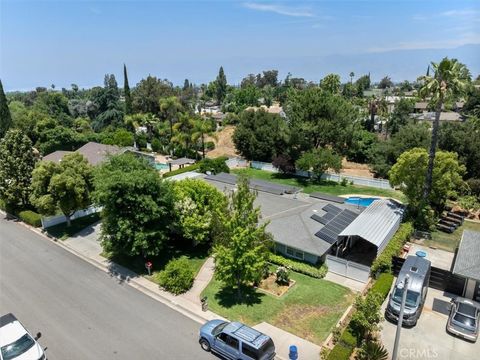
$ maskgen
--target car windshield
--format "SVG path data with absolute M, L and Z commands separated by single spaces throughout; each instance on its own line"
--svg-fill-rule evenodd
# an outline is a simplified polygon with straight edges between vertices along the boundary
M 469 304 L 463 303 L 459 303 L 458 308 L 458 312 L 459 312 L 470 317 L 476 317 L 478 309 L 474 306 Z
M 470 330 L 474 331 L 476 327 L 476 322 L 475 318 L 470 317 L 457 312 L 453 318 L 454 321 L 463 327 Z
M 212 330 L 212 334 L 215 336 L 217 336 L 225 327 L 228 323 L 226 322 L 224 322 L 218 325 Z
M 20 338 L 14 342 L 5 346 L 1 347 L 1 353 L 4 360 L 8 360 L 13 359 L 24 353 L 30 349 L 35 343 L 35 342 L 27 333 Z
M 407 293 L 405 305 L 408 307 L 412 307 L 416 306 L 419 295 L 419 294 L 408 289 Z M 401 304 L 403 293 L 403 289 L 400 289 L 396 288 L 393 296 L 393 300 L 399 304 Z

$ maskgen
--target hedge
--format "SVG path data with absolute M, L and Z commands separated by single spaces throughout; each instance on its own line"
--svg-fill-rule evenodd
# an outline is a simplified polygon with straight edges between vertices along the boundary
M 269 261 L 274 264 L 283 266 L 287 267 L 293 271 L 316 278 L 320 279 L 324 277 L 328 271 L 327 265 L 323 264 L 320 268 L 297 260 L 289 259 L 279 255 L 274 254 L 270 254 Z
M 26 211 L 21 211 L 18 213 L 18 217 L 23 221 L 28 224 L 35 227 L 39 227 L 42 225 L 41 220 L 41 216 L 37 213 L 30 210 L 24 210 Z
M 4 211 L 6 210 L 6 205 L 4 200 L 0 199 L 0 209 Z
M 158 274 L 157 278 L 160 285 L 162 287 L 166 290 L 176 295 L 178 295 L 187 291 L 192 287 L 195 278 L 195 274 L 188 260 L 185 256 L 180 257 L 180 258 L 169 261 L 165 267 L 165 269 Z
M 400 225 L 399 229 L 397 231 L 381 254 L 375 259 L 371 267 L 371 273 L 375 275 L 378 272 L 391 272 L 392 257 L 399 255 L 404 245 L 410 237 L 414 230 L 412 222 L 408 222 Z
M 393 284 L 394 277 L 392 274 L 388 273 L 382 273 L 375 282 L 371 289 L 370 288 L 370 292 L 374 292 L 379 293 L 382 297 L 383 301 L 386 298 L 391 288 L 392 282 Z
M 350 327 L 347 327 L 337 343 L 329 354 L 327 360 L 348 360 L 357 344 L 357 339 L 352 333 Z
M 198 169 L 199 167 L 199 163 L 195 163 L 195 164 L 187 166 L 183 168 L 177 169 L 163 174 L 163 177 L 166 178 L 176 175 L 191 171 L 194 171 Z

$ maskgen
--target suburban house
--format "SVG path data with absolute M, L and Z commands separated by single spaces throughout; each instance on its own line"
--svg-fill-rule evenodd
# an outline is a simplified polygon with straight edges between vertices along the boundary
M 463 294 L 464 297 L 478 301 L 480 301 L 480 232 L 464 230 L 455 259 L 454 260 L 452 273 L 466 279 Z
M 397 230 L 403 217 L 404 207 L 398 202 L 388 199 L 378 199 L 367 207 L 346 203 L 344 198 L 314 194 L 309 195 L 298 193 L 300 189 L 289 186 L 253 179 L 250 183 L 251 188 L 259 191 L 255 203 L 261 210 L 262 220 L 268 222 L 267 229 L 273 236 L 276 251 L 287 256 L 312 263 L 324 262 L 328 255 L 343 258 L 369 266 L 378 253 L 382 251 Z M 202 176 L 205 180 L 224 192 L 235 191 L 236 176 L 228 174 Z
M 146 159 L 153 166 L 155 159 L 153 155 L 137 151 L 134 147 L 124 147 L 122 148 L 117 146 L 101 144 L 96 142 L 88 142 L 88 143 L 79 148 L 75 152 L 82 154 L 88 161 L 90 165 L 95 166 L 105 161 L 108 156 L 120 154 L 128 152 Z M 67 151 L 59 150 L 46 155 L 41 159 L 44 161 L 60 162 L 65 155 L 68 154 L 73 153 L 73 151 Z

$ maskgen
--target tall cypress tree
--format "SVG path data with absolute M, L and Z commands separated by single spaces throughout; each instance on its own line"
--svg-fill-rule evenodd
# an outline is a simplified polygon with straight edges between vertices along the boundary
M 227 81 L 222 65 L 219 70 L 219 73 L 216 79 L 216 93 L 217 101 L 221 104 L 223 101 L 226 95 L 227 89 Z
M 125 112 L 128 116 L 128 114 L 132 114 L 132 102 L 130 90 L 128 80 L 126 65 L 124 63 L 124 86 L 125 106 Z
M 4 92 L 2 83 L 0 78 L 0 138 L 3 138 L 10 127 L 12 123 L 11 115 L 8 106 L 7 100 Z

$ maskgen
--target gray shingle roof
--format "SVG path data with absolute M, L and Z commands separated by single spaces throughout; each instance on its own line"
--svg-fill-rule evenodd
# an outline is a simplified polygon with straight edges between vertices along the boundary
M 480 281 L 480 232 L 464 230 L 455 261 L 454 267 L 452 272 L 455 274 Z

